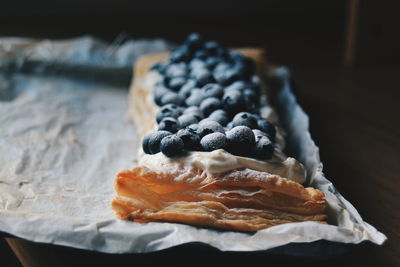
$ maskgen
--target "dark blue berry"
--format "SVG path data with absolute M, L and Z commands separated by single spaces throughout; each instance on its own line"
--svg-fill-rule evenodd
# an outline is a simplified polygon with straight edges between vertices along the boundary
M 162 119 L 158 126 L 158 130 L 160 131 L 164 130 L 173 133 L 177 132 L 180 128 L 180 125 L 178 121 L 174 118 L 170 117 L 165 117 L 167 118 Z
M 185 103 L 183 98 L 176 93 L 172 92 L 169 92 L 162 96 L 160 103 L 161 101 L 161 105 L 171 104 L 175 104 L 180 106 L 184 104 Z
M 274 148 L 273 144 L 268 137 L 264 136 L 260 136 L 257 140 L 254 149 L 254 155 L 258 158 L 266 160 L 267 160 L 273 157 Z
M 178 121 L 181 128 L 183 128 L 188 126 L 192 124 L 198 123 L 198 118 L 193 114 L 187 113 L 189 114 L 184 114 L 179 117 L 178 116 Z
M 246 102 L 243 94 L 237 91 L 229 91 L 224 94 L 222 102 L 223 102 L 223 107 L 228 113 L 231 116 L 237 113 L 246 109 Z
M 187 47 L 183 46 L 180 47 L 171 53 L 170 59 L 172 62 L 176 62 L 187 61 L 189 56 L 189 53 Z
M 257 122 L 257 127 L 253 127 L 258 129 L 264 132 L 269 136 L 271 141 L 274 142 L 276 137 L 276 129 L 274 125 L 270 122 L 267 120 L 263 119 L 259 119 Z
M 195 151 L 199 150 L 200 146 L 200 136 L 195 132 L 197 131 L 191 128 L 186 128 L 178 131 L 176 135 L 179 137 L 180 137 L 184 144 L 184 148 L 187 150 L 191 151 Z M 193 124 L 196 125 L 198 124 Z
M 220 84 L 225 86 L 230 84 L 239 79 L 240 77 L 238 72 L 234 69 L 226 69 L 228 70 L 218 72 L 214 71 L 214 79 Z
M 219 47 L 215 50 L 217 50 L 216 53 L 217 56 L 223 58 L 227 58 L 229 54 L 229 52 L 225 49 L 221 47 Z
M 236 114 L 232 121 L 234 127 L 239 126 L 246 126 L 250 128 L 258 128 L 257 121 L 256 117 L 252 114 L 247 112 L 241 112 L 237 114 Z
M 228 116 L 226 112 L 227 111 L 221 110 L 223 109 L 219 109 L 214 111 L 209 115 L 208 119 L 216 121 L 222 125 L 223 126 L 227 124 L 228 122 Z
M 247 84 L 243 81 L 239 81 L 241 80 L 233 82 L 230 86 L 225 87 L 224 92 L 227 93 L 231 91 L 238 91 L 243 92 L 245 88 L 246 90 Z
M 160 152 L 160 143 L 163 138 L 172 134 L 171 132 L 165 131 L 157 131 L 153 133 L 152 133 L 149 139 L 148 143 L 148 147 L 151 154 L 155 154 L 159 152 Z
M 197 133 L 202 137 L 208 134 L 216 132 L 224 133 L 225 132 L 223 126 L 217 122 L 207 119 L 205 119 L 201 121 L 198 126 Z
M 268 136 L 265 132 L 260 131 L 262 130 L 257 129 L 253 129 L 253 132 L 256 138 L 256 141 L 263 136 L 269 137 Z
M 166 105 L 161 107 L 157 114 L 156 119 L 158 124 L 163 118 L 169 117 L 178 118 L 181 114 L 181 112 L 180 107 L 174 104 L 168 104 Z
M 250 103 L 257 103 L 259 100 L 259 96 L 256 92 L 255 90 L 248 88 L 247 88 L 243 90 L 243 93 L 247 102 Z
M 187 38 L 185 42 L 185 45 L 192 51 L 203 47 L 203 41 L 201 35 L 197 33 L 191 33 Z
M 194 58 L 198 58 L 202 60 L 204 60 L 207 56 L 207 55 L 206 51 L 202 50 L 199 50 L 194 53 Z
M 189 64 L 190 69 L 192 70 L 199 69 L 205 69 L 207 67 L 205 62 L 202 60 L 198 58 L 194 58 L 194 60 L 193 58 Z
M 208 69 L 213 70 L 218 63 L 219 63 L 219 59 L 216 57 L 209 57 L 205 60 L 205 64 Z
M 202 101 L 203 101 L 204 97 L 202 92 L 201 89 L 193 89 L 190 95 L 186 100 L 186 105 L 189 106 L 199 106 Z
M 157 85 L 159 86 L 156 86 L 153 92 L 153 95 L 155 103 L 160 106 L 162 105 L 161 100 L 164 95 L 172 91 L 169 90 L 169 89 L 162 85 Z
M 214 81 L 212 73 L 207 69 L 196 69 L 196 71 L 192 71 L 191 74 L 194 80 L 195 78 L 196 82 L 196 86 L 198 87 L 201 87 L 208 83 L 210 83 Z
M 212 151 L 218 149 L 225 149 L 227 145 L 227 140 L 226 136 L 222 133 L 218 132 L 214 132 L 206 135 L 201 139 L 200 144 L 203 150 L 206 151 Z
M 218 84 L 214 83 L 209 83 L 207 84 L 200 89 L 204 92 L 203 93 L 204 97 L 213 97 L 220 98 L 223 96 L 224 92 L 223 88 Z
M 163 64 L 161 63 L 157 63 L 153 64 L 150 68 L 150 70 L 156 71 L 160 73 L 161 73 L 162 67 L 163 69 Z
M 166 68 L 165 75 L 170 78 L 177 77 L 185 77 L 187 74 L 187 67 L 185 63 L 174 63 L 176 64 L 171 64 Z
M 183 141 L 178 136 L 174 135 L 170 135 L 163 138 L 160 143 L 160 149 L 162 153 L 168 157 L 173 157 L 181 155 L 183 151 L 184 145 Z
M 214 97 L 210 97 L 203 100 L 200 105 L 200 109 L 204 115 L 204 116 L 208 116 L 212 112 L 215 110 L 220 109 L 222 106 L 221 102 L 218 98 Z
M 215 76 L 215 73 L 223 72 L 231 68 L 231 66 L 226 62 L 219 62 L 215 67 L 213 72 Z
M 186 83 L 186 78 L 184 77 L 173 77 L 175 78 L 171 78 L 168 83 L 169 84 L 169 88 L 175 91 L 176 91 L 180 90 L 182 86 Z
M 149 147 L 149 141 L 152 134 L 153 133 L 151 133 L 147 135 L 143 138 L 142 143 L 142 147 L 143 151 L 147 154 L 151 154 Z
M 198 124 L 192 124 L 187 127 L 187 128 L 192 130 L 196 132 L 197 134 L 199 126 Z
M 199 121 L 203 119 L 203 114 L 199 107 L 197 106 L 191 106 L 189 107 L 184 110 L 184 114 L 190 114 L 196 117 Z
M 237 126 L 226 132 L 226 134 L 229 144 L 228 151 L 236 155 L 241 155 L 246 156 L 250 155 L 254 148 L 255 141 L 255 137 L 253 132 L 250 127 L 244 126 Z
M 178 94 L 183 98 L 186 99 L 190 94 L 193 88 L 194 89 L 196 85 L 196 82 L 194 80 L 190 79 L 188 80 L 187 80 L 185 84 L 181 87 Z
M 229 122 L 226 126 L 226 131 L 228 131 L 233 128 L 233 126 L 232 122 Z
M 217 50 L 219 47 L 219 46 L 218 42 L 214 41 L 207 41 L 209 42 L 205 42 L 204 47 L 204 49 L 210 53 L 210 54 L 215 55 L 216 55 L 217 51 Z

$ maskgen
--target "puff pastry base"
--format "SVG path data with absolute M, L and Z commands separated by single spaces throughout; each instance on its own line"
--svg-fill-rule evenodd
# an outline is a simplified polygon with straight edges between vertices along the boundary
M 248 232 L 253 232 L 276 225 L 294 222 L 313 221 L 324 224 L 327 218 L 325 213 L 326 203 L 323 192 L 313 188 L 305 188 L 300 184 L 280 176 L 248 169 L 239 169 L 219 174 L 209 174 L 200 169 L 177 164 L 160 173 L 143 166 L 139 166 L 131 170 L 126 170 L 117 174 L 115 182 L 115 188 L 117 195 L 112 202 L 112 207 L 120 219 L 141 222 L 172 222 L 207 227 Z M 143 137 L 153 126 L 156 113 L 156 106 L 147 104 L 152 91 L 145 87 L 144 80 L 152 63 L 163 61 L 169 57 L 166 53 L 141 57 L 136 65 L 133 86 L 130 93 L 130 114 L 138 129 L 139 137 Z M 262 56 L 263 51 L 256 49 L 246 49 L 238 51 L 255 59 L 257 72 L 264 73 L 266 64 Z

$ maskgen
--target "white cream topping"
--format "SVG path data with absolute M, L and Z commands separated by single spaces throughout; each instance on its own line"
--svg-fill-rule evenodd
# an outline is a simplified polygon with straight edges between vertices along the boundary
M 302 164 L 293 158 L 288 157 L 284 161 L 275 158 L 267 161 L 262 161 L 246 157 L 235 156 L 222 149 L 218 149 L 211 152 L 188 152 L 188 154 L 182 157 L 169 158 L 161 153 L 153 154 L 155 155 L 143 154 L 140 159 L 139 164 L 153 170 L 160 172 L 165 172 L 168 168 L 172 168 L 183 165 L 201 169 L 210 174 L 215 174 L 222 173 L 238 169 L 242 169 L 246 168 L 278 175 L 299 183 L 303 183 L 305 180 L 305 170 Z

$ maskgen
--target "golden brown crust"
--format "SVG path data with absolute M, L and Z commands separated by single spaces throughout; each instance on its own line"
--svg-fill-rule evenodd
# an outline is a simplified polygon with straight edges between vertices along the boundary
M 279 176 L 248 169 L 234 170 L 226 173 L 210 175 L 199 169 L 182 166 L 166 170 L 161 173 L 142 166 L 121 172 L 116 176 L 115 187 L 118 196 L 112 201 L 112 206 L 119 218 L 141 222 L 154 221 L 174 222 L 242 231 L 255 231 L 283 223 L 307 221 L 315 221 L 319 223 L 324 223 L 326 219 L 325 211 L 326 203 L 323 192 L 313 188 L 305 188 L 300 184 Z M 151 66 L 155 63 L 167 60 L 169 55 L 165 53 L 144 56 L 139 59 L 135 66 L 134 81 L 130 93 L 130 116 L 134 121 L 138 130 L 139 140 L 154 126 L 154 120 L 157 110 L 156 106 L 148 101 L 152 96 L 152 89 L 146 83 L 146 77 Z M 260 74 L 265 73 L 267 66 L 263 50 L 249 48 L 235 50 L 251 57 L 256 63 L 256 72 Z
M 211 175 L 194 168 L 184 168 L 168 173 L 157 173 L 145 167 L 139 167 L 124 171 L 117 175 L 115 186 L 118 196 L 113 201 L 112 205 L 119 218 L 131 220 L 160 221 L 178 222 L 201 226 L 207 226 L 244 231 L 255 231 L 278 224 L 291 222 L 312 221 L 322 223 L 327 219 L 324 213 L 325 203 L 322 191 L 311 188 L 305 188 L 299 184 L 272 174 L 245 169 L 229 172 L 225 174 Z

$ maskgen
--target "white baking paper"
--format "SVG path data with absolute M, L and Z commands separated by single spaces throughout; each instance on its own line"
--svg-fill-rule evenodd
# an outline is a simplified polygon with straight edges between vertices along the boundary
M 132 62 L 142 53 L 166 51 L 168 47 L 163 41 L 131 41 L 125 44 L 109 45 L 89 37 L 55 42 L 18 39 L 0 39 L 0 114 L 0 231 L 33 241 L 56 244 L 110 253 L 151 252 L 186 243 L 197 242 L 204 243 L 224 251 L 249 251 L 264 250 L 295 242 L 310 242 L 322 239 L 332 241 L 355 244 L 367 240 L 381 245 L 387 238 L 372 226 L 362 220 L 356 209 L 338 193 L 330 181 L 324 177 L 317 147 L 312 140 L 308 128 L 308 117 L 297 103 L 287 83 L 278 96 L 279 112 L 289 135 L 288 140 L 309 172 L 308 182 L 325 192 L 329 207 L 329 226 L 310 222 L 285 224 L 269 228 L 252 234 L 193 227 L 186 225 L 170 223 L 150 223 L 140 224 L 116 219 L 110 207 L 111 200 L 115 193 L 113 187 L 114 175 L 121 169 L 134 167 L 136 154 L 135 127 L 126 119 L 128 86 L 104 84 L 92 79 L 85 80 L 62 76 L 62 66 L 58 75 L 45 75 L 47 70 L 40 67 L 66 63 L 69 67 L 83 65 L 94 68 L 130 70 Z M 289 74 L 286 69 L 282 68 L 276 73 L 282 77 Z M 27 62 L 31 64 L 29 68 L 22 68 Z M 97 77 L 95 72 L 86 76 Z

